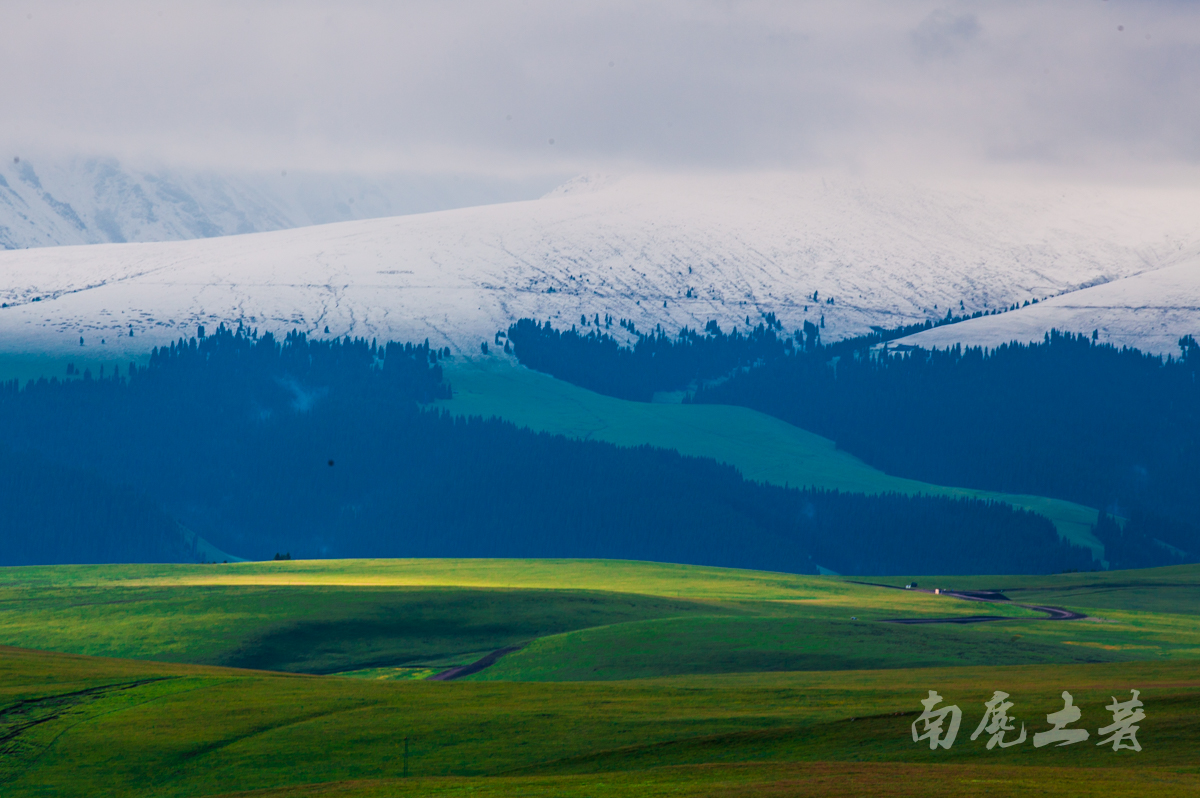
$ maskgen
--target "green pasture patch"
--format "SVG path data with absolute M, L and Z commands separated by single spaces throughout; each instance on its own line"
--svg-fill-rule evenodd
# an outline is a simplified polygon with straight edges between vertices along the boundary
M 1200 564 L 1149 569 L 1048 575 L 992 576 L 953 576 L 877 578 L 872 581 L 898 586 L 914 580 L 923 588 L 936 586 L 952 590 L 999 590 L 1015 603 L 1064 607 L 1089 616 L 1083 620 L 1062 622 L 1015 620 L 998 625 L 984 624 L 965 633 L 979 635 L 1012 635 L 1017 643 L 1091 652 L 1099 659 L 1200 659 Z M 948 606 L 960 606 L 961 600 L 937 595 L 936 599 L 948 599 Z M 906 591 L 879 588 L 882 592 L 910 593 Z M 975 606 L 1006 607 L 1004 603 L 988 605 L 981 603 Z
M 1075 606 L 1097 614 L 1111 610 L 1118 610 L 1181 614 L 1195 616 L 1200 615 L 1200 584 L 1142 584 L 1132 583 L 1124 585 L 1102 584 L 1012 591 L 1012 599 L 1024 602 Z
M 671 615 L 726 613 L 739 610 L 662 597 L 569 590 L 304 586 L 199 586 L 16 587 L 0 585 L 0 642 L 8 645 L 102 656 L 139 658 L 311 673 L 326 673 L 384 667 L 435 667 L 439 670 L 472 662 L 493 650 L 571 629 Z
M 387 667 L 367 668 L 348 671 L 336 672 L 330 675 L 345 678 L 352 678 L 382 680 L 415 680 L 426 679 L 437 674 L 446 668 L 417 666 L 419 667 Z
M 1054 523 L 1061 537 L 1092 550 L 1095 560 L 1103 559 L 1103 546 L 1092 534 L 1098 511 L 1078 504 L 1051 498 L 936 485 L 886 474 L 840 449 L 830 440 L 765 414 L 739 406 L 641 403 L 604 396 L 521 366 L 510 357 L 498 354 L 489 357 L 458 359 L 445 364 L 446 375 L 454 391 L 454 398 L 436 403 L 438 407 L 463 416 L 498 417 L 534 430 L 625 446 L 649 445 L 676 450 L 685 455 L 710 457 L 735 467 L 748 479 L 771 484 L 832 489 L 870 494 L 890 492 L 1000 501 L 1044 515 Z
M 98 660 L 9 649 L 0 651 L 0 725 L 12 732 L 0 746 L 7 770 L 0 788 L 6 796 L 96 794 L 142 796 L 222 795 L 269 789 L 280 795 L 325 794 L 389 795 L 401 790 L 467 795 L 469 788 L 509 795 L 529 785 L 541 794 L 593 794 L 633 795 L 640 784 L 664 794 L 686 795 L 721 788 L 751 794 L 763 784 L 790 794 L 789 781 L 809 777 L 864 787 L 893 773 L 941 774 L 946 784 L 993 773 L 998 784 L 1032 786 L 1053 773 L 1073 784 L 1193 785 L 1194 743 L 1200 733 L 1200 675 L 1187 663 L 1129 663 L 690 676 L 625 682 L 523 683 L 416 682 L 298 676 L 132 661 Z M 1140 689 L 1146 715 L 1139 732 L 1142 753 L 1116 752 L 1090 744 L 1038 750 L 1026 744 L 992 752 L 969 738 L 994 690 L 1006 690 L 1014 703 L 1011 714 L 1032 733 L 1049 727 L 1044 716 L 1061 708 L 1061 690 L 1071 690 L 1084 716 L 1078 726 L 1094 731 L 1111 720 L 1104 704 Z M 912 743 L 910 729 L 930 688 L 961 708 L 964 724 L 951 751 Z M 84 703 L 74 699 L 82 685 L 121 685 Z M 18 719 L 40 713 L 41 723 L 22 727 Z M 404 738 L 409 740 L 408 780 L 404 780 Z M 834 764 L 878 767 L 849 771 Z
M 538 639 L 520 651 L 508 655 L 489 668 L 466 678 L 479 681 L 506 680 L 556 681 L 648 678 L 667 675 L 770 671 L 808 671 L 927 667 L 961 665 L 1092 662 L 1137 659 L 1144 652 L 1120 647 L 1067 646 L 1022 633 L 1024 626 L 1010 623 L 961 625 L 899 625 L 863 619 L 855 621 L 792 617 L 691 617 L 652 620 L 586 629 Z
M 940 587 L 951 590 L 996 589 L 1008 590 L 1059 589 L 1093 585 L 1105 585 L 1115 587 L 1131 585 L 1166 586 L 1181 584 L 1195 584 L 1200 581 L 1200 564 L 1181 565 L 1128 570 L 1073 572 L 1050 574 L 1003 575 L 901 576 L 875 577 L 868 580 L 874 583 L 899 587 L 915 580 L 920 581 L 920 588 Z M 847 581 L 865 577 L 845 577 Z
M 213 664 L 308 673 L 338 673 L 403 668 L 408 676 L 425 668 L 433 672 L 476 661 L 491 651 L 578 629 L 610 627 L 657 618 L 716 617 L 816 617 L 829 619 L 950 616 L 969 614 L 1022 614 L 1019 608 L 940 599 L 925 593 L 889 590 L 826 578 L 651 563 L 594 561 L 409 560 L 405 561 L 299 561 L 210 566 L 191 565 L 69 566 L 0 569 L 0 642 L 31 648 L 95 655 Z M 754 658 L 740 662 L 742 670 L 767 667 Z M 710 659 L 696 662 L 699 673 L 712 669 Z M 711 628 L 713 634 L 738 629 L 736 625 Z M 467 587 L 430 583 L 464 581 Z M 689 672 L 674 666 L 661 673 Z M 761 596 L 790 598 L 753 600 Z
M 1151 569 L 1065 575 L 1061 578 L 1049 579 L 1009 578 L 1011 599 L 1025 603 L 1041 603 L 1080 607 L 1100 615 L 1109 610 L 1134 611 L 1190 615 L 1194 617 L 1200 614 L 1200 564 Z
M 1093 661 L 1108 659 L 1200 659 L 1200 626 L 1193 615 L 1114 611 L 1105 611 L 1105 616 L 1066 622 L 1013 620 L 1004 622 L 1001 629 L 974 630 L 979 634 L 991 633 L 996 635 L 1011 634 L 1019 645 L 1053 646 L 1058 650 L 1076 652 L 1070 657 Z M 1063 657 L 1049 657 L 1047 661 L 1060 661 Z M 1089 652 L 1089 656 L 1079 656 L 1084 652 Z

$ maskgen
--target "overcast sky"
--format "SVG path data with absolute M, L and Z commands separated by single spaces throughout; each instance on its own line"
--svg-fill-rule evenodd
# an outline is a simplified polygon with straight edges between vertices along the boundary
M 455 172 L 511 177 L 599 170 L 673 169 L 876 168 L 891 164 L 1060 170 L 1081 174 L 1142 172 L 1161 175 L 1200 164 L 1200 3 L 1097 0 L 1047 2 L 622 2 L 406 2 L 102 3 L 5 0 L 0 6 L 0 142 L 57 154 L 98 154 L 220 169 Z

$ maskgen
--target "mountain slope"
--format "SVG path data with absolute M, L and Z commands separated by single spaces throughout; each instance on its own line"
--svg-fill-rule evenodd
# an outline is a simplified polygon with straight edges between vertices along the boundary
M 0 164 L 0 249 L 115 242 L 177 240 L 249 233 L 349 220 L 381 217 L 535 197 L 546 190 L 542 181 L 459 179 L 435 175 L 386 175 L 370 177 L 289 172 L 233 174 L 129 167 L 112 158 L 31 159 L 18 157 Z
M 823 325 L 826 339 L 966 312 L 985 311 L 1170 266 L 1198 250 L 1200 235 L 1191 223 L 1200 207 L 1200 191 L 1187 191 L 866 182 L 804 174 L 578 179 L 540 200 L 194 241 L 51 248 L 0 253 L 0 356 L 21 351 L 97 359 L 130 358 L 204 325 L 241 322 L 259 328 L 430 342 L 470 353 L 517 317 L 531 316 L 569 325 L 598 313 L 633 319 L 639 327 L 701 326 L 711 318 L 728 328 L 775 312 L 789 331 L 807 320 Z
M 970 320 L 930 330 L 898 340 L 895 344 L 920 346 L 928 348 L 950 346 L 957 344 L 992 347 L 1012 341 L 1028 342 L 1040 340 L 1048 329 L 1077 333 L 1096 333 L 1098 340 L 1120 346 L 1129 346 L 1160 355 L 1180 353 L 1178 342 L 1183 335 L 1200 336 L 1200 255 L 1176 265 L 1055 297 L 1013 312 Z

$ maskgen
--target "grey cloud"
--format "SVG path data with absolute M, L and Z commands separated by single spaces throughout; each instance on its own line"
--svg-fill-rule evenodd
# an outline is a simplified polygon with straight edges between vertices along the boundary
M 1025 0 L 941 6 L 897 0 L 832 3 L 758 2 L 548 2 L 295 2 L 162 4 L 142 3 L 0 5 L 0 74 L 6 78 L 0 141 L 70 154 L 94 154 L 219 169 L 256 170 L 303 169 L 483 174 L 517 179 L 597 169 L 652 168 L 794 168 L 833 163 L 959 162 L 1132 169 L 1200 161 L 1194 131 L 1200 128 L 1200 4 L 1079 0 L 1050 4 Z
M 919 56 L 924 58 L 953 56 L 978 35 L 980 28 L 978 20 L 974 13 L 957 13 L 944 9 L 939 9 L 932 12 L 922 20 L 912 33 L 911 38 Z

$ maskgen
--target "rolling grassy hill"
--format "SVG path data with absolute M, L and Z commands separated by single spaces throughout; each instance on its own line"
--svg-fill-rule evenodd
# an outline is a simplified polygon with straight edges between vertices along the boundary
M 72 653 L 320 673 L 384 669 L 390 676 L 423 673 L 471 663 L 491 651 L 578 629 L 601 628 L 639 634 L 637 622 L 659 619 L 673 625 L 693 616 L 709 620 L 737 617 L 781 628 L 810 621 L 818 625 L 859 612 L 896 615 L 971 614 L 978 608 L 958 601 L 951 608 L 926 596 L 800 576 L 649 563 L 598 561 L 413 560 L 302 561 L 200 566 L 59 566 L 0 569 L 0 643 Z M 771 654 L 720 663 L 694 652 L 694 669 L 704 672 L 763 669 L 779 658 Z M 893 667 L 908 660 L 878 650 L 875 662 Z M 986 612 L 1022 614 L 1020 609 L 985 607 Z M 600 678 L 620 678 L 620 672 L 605 672 Z M 912 634 L 897 626 L 889 634 Z
M 497 649 L 524 646 L 468 679 L 550 681 L 601 680 L 766 671 L 926 667 L 965 664 L 1071 663 L 1200 658 L 1200 629 L 1195 622 L 1200 591 L 1200 567 L 1029 577 L 922 577 L 920 583 L 960 589 L 1004 588 L 1022 604 L 1055 603 L 1100 619 L 1048 623 L 1042 614 L 1008 603 L 981 603 L 916 591 L 896 590 L 835 578 L 639 562 L 570 560 L 344 560 L 196 565 L 56 566 L 0 569 L 0 644 L 73 653 L 315 673 L 351 673 L 372 677 L 419 676 L 472 662 Z M 978 615 L 1005 617 L 996 623 L 904 625 L 879 622 L 886 619 L 963 617 Z
M 0 569 L 0 646 L 0 678 L 0 790 L 5 795 L 217 796 L 552 795 L 556 796 L 795 795 L 1190 795 L 1200 788 L 1193 746 L 1200 733 L 1200 624 L 1200 566 L 1038 577 L 921 577 L 922 584 L 965 589 L 1004 588 L 1024 604 L 1051 600 L 1101 618 L 1053 623 L 1026 609 L 822 577 L 619 561 L 481 560 L 365 560 L 193 565 L 57 566 Z M 1029 744 L 994 751 L 968 738 L 994 689 L 1012 694 L 1014 718 L 1038 732 L 1069 689 L 1091 732 L 1111 721 L 1106 703 L 1139 689 L 1147 716 L 1139 730 L 1140 754 L 1088 744 L 1035 749 Z M 963 730 L 949 752 L 912 743 L 910 729 L 930 688 L 963 709 Z M 452 683 L 390 678 L 423 674 L 515 642 L 527 645 L 474 675 Z M 897 626 L 882 619 L 963 617 L 980 613 L 1008 618 L 990 624 Z M 217 663 L 344 674 L 309 675 L 216 667 Z
M 514 360 L 498 354 L 488 358 L 456 359 L 445 369 L 455 397 L 436 404 L 459 415 L 495 416 L 538 431 L 629 446 L 649 445 L 676 450 L 686 455 L 710 457 L 738 468 L 747 479 L 796 487 L 810 486 L 851 492 L 919 494 L 998 500 L 1045 515 L 1054 523 L 1061 537 L 1091 549 L 1096 559 L 1103 559 L 1103 545 L 1091 534 L 1097 518 L 1097 510 L 1059 499 L 935 485 L 885 474 L 844 451 L 832 441 L 753 410 L 737 406 L 666 404 L 633 402 L 598 394 L 515 364 Z
M 1196 567 L 1185 567 L 1163 579 L 1153 571 L 1109 572 L 1106 579 L 1072 582 L 1056 575 L 1004 593 L 1015 602 L 1068 607 L 1089 617 L 1075 622 L 1049 622 L 1042 615 L 1010 605 L 985 604 L 897 591 L 915 599 L 908 608 L 890 604 L 886 589 L 862 587 L 865 592 L 833 599 L 781 602 L 787 609 L 763 602 L 748 616 L 689 616 L 575 630 L 539 639 L 468 679 L 542 681 L 645 678 L 658 675 L 790 670 L 810 670 L 1000 664 L 1156 661 L 1200 659 L 1200 581 Z M 1002 622 L 910 626 L 879 622 L 884 619 L 964 616 L 1000 613 L 1009 616 Z M 959 589 L 994 587 L 1015 583 L 1009 578 L 993 583 L 974 577 L 957 586 L 952 579 L 922 578 L 922 584 L 950 584 Z

